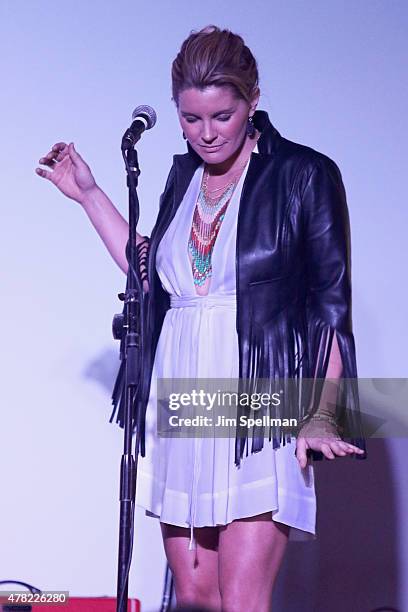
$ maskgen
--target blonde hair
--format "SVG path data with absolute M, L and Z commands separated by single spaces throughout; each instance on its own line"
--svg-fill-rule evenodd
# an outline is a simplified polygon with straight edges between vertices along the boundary
M 178 107 L 179 95 L 183 90 L 190 88 L 204 89 L 210 86 L 229 86 L 234 96 L 250 103 L 259 90 L 259 80 L 257 63 L 250 49 L 246 46 L 242 37 L 226 29 L 222 30 L 216 26 L 210 25 L 197 32 L 193 31 L 183 43 L 179 52 L 172 64 L 172 98 Z

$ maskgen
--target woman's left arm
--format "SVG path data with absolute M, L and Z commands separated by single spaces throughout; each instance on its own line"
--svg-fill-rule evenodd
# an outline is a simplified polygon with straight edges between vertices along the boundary
M 298 434 L 296 444 L 296 456 L 302 469 L 307 465 L 307 449 L 321 452 L 329 459 L 333 459 L 337 456 L 344 456 L 356 453 L 363 454 L 363 450 L 354 445 L 342 440 L 339 433 L 340 428 L 336 419 L 336 407 L 338 388 L 336 383 L 340 381 L 342 370 L 342 363 L 336 335 L 334 334 L 327 372 L 327 379 L 323 386 L 318 408 L 310 418 L 301 428 Z
M 305 180 L 301 201 L 306 243 L 308 302 L 308 329 L 315 379 L 325 379 L 318 402 L 318 408 L 314 409 L 298 433 L 296 445 L 296 456 L 302 469 L 307 465 L 307 449 L 320 452 L 329 459 L 355 453 L 363 454 L 364 450 L 341 439 L 336 418 L 337 390 L 340 378 L 356 377 L 355 351 L 351 319 L 351 271 L 349 219 L 344 187 L 339 169 L 331 159 L 321 154 Z M 354 412 L 358 412 L 358 406 L 353 406 Z M 353 414 L 354 421 L 360 415 Z

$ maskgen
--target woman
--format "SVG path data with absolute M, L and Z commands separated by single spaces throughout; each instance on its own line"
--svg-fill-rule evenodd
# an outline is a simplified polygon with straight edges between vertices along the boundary
M 187 37 L 172 66 L 173 97 L 189 153 L 176 156 L 160 201 L 160 212 L 150 239 L 148 263 L 149 325 L 151 360 L 148 382 L 157 378 L 300 379 L 308 376 L 338 380 L 356 376 L 353 334 L 351 330 L 347 210 L 338 166 L 321 153 L 282 138 L 263 111 L 256 111 L 259 95 L 257 63 L 239 35 L 211 26 Z M 212 610 L 269 610 L 274 582 L 290 537 L 314 538 L 316 513 L 313 465 L 306 460 L 309 452 L 316 458 L 364 454 L 364 444 L 346 443 L 339 435 L 331 388 L 324 387 L 314 395 L 307 415 L 302 406 L 287 402 L 284 413 L 304 417 L 296 438 L 273 428 L 273 445 L 263 429 L 253 428 L 251 453 L 247 437 L 148 438 L 145 457 L 139 457 L 137 502 L 151 515 L 160 518 L 165 550 L 175 581 L 177 604 L 203 605 Z M 57 143 L 39 163 L 49 168 L 37 168 L 37 174 L 52 181 L 64 194 L 81 204 L 117 264 L 127 273 L 125 247 L 128 235 L 127 223 L 99 187 L 73 144 Z M 352 387 L 345 386 L 346 418 L 353 428 L 358 424 L 358 408 Z M 156 385 L 151 383 L 147 399 L 147 430 L 155 431 Z M 137 244 L 146 256 L 146 238 L 137 234 Z

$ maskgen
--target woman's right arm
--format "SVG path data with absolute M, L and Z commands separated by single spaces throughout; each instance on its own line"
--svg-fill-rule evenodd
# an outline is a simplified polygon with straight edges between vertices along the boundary
M 128 224 L 108 197 L 96 183 L 89 167 L 76 150 L 73 143 L 57 143 L 52 148 L 50 152 L 38 161 L 48 169 L 40 168 L 35 169 L 38 175 L 51 181 L 62 193 L 80 204 L 85 211 L 94 227 L 114 260 L 124 273 L 127 274 L 128 268 L 125 251 L 128 238 Z M 139 255 L 146 255 L 148 245 L 145 237 L 137 232 L 136 241 L 139 248 Z M 148 285 L 146 279 L 143 283 L 144 290 L 148 291 Z M 146 266 L 141 266 L 142 276 Z
M 88 217 L 114 260 L 124 273 L 127 274 L 128 268 L 125 252 L 129 229 L 128 224 L 105 193 L 97 186 L 85 194 L 81 204 Z M 143 240 L 143 236 L 137 233 L 136 240 L 137 244 Z

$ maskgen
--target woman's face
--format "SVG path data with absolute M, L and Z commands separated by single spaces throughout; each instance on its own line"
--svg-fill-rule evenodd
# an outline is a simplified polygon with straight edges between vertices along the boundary
M 247 135 L 247 123 L 250 112 L 250 106 L 245 100 L 235 98 L 230 88 L 226 86 L 211 86 L 203 90 L 192 88 L 186 89 L 179 94 L 178 107 L 178 114 L 181 126 L 191 146 L 200 156 L 206 162 L 210 164 L 221 164 L 239 150 L 245 142 Z M 252 107 L 255 111 L 257 99 Z

